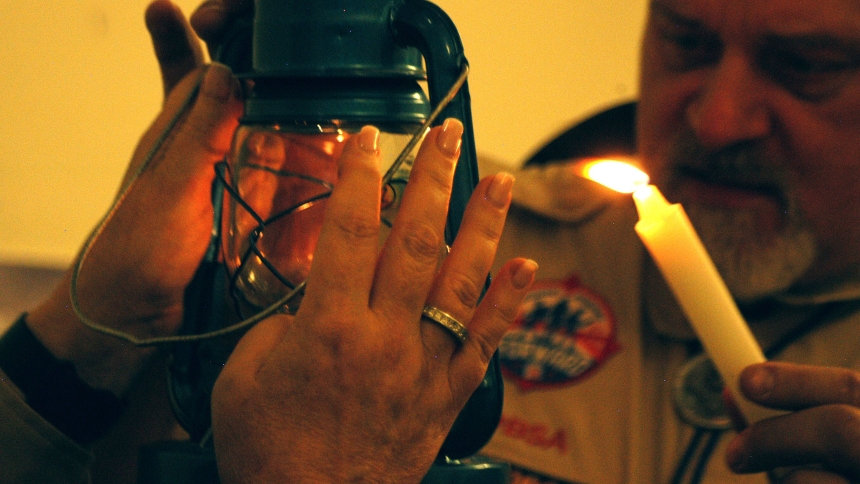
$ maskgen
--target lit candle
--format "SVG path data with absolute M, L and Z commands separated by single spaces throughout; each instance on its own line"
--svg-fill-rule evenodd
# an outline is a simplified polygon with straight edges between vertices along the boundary
M 616 161 L 603 160 L 589 163 L 582 168 L 582 175 L 620 192 L 632 193 L 640 219 L 635 226 L 635 230 L 647 248 L 724 382 L 728 387 L 738 408 L 749 424 L 780 413 L 755 404 L 742 397 L 739 388 L 739 374 L 748 365 L 766 361 L 764 355 L 681 205 L 668 203 L 656 186 L 650 184 L 646 174 L 631 165 Z

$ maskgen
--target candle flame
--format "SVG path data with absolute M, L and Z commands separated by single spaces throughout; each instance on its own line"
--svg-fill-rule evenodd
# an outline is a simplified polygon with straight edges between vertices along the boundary
M 631 163 L 608 159 L 599 159 L 586 162 L 579 169 L 581 176 L 601 184 L 609 188 L 622 193 L 632 193 L 643 187 L 648 186 L 649 182 L 649 176 Z

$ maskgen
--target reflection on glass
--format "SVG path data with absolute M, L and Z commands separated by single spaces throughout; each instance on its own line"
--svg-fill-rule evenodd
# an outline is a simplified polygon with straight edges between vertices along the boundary
M 241 125 L 235 136 L 234 147 L 226 165 L 218 166 L 219 177 L 226 186 L 228 195 L 225 201 L 222 219 L 222 252 L 230 277 L 230 291 L 240 315 L 247 316 L 275 303 L 304 281 L 308 274 L 319 235 L 328 196 L 338 180 L 337 161 L 348 138 L 359 131 L 361 126 L 333 125 L 325 127 L 317 125 L 285 128 L 278 125 L 254 126 Z M 382 244 L 395 217 L 411 168 L 417 146 L 390 178 L 381 193 Z M 382 155 L 382 168 L 389 171 L 419 126 L 380 127 L 379 149 Z M 283 310 L 293 313 L 297 309 L 300 299 L 298 294 Z

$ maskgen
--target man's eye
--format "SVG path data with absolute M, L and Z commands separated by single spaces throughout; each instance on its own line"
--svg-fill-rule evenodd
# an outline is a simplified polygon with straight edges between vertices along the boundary
M 807 57 L 790 53 L 778 53 L 770 57 L 770 66 L 778 71 L 797 76 L 813 76 L 838 72 L 849 67 L 848 61 L 826 58 L 821 58 Z
M 705 47 L 705 41 L 702 36 L 694 34 L 671 34 L 666 37 L 680 49 L 691 52 L 701 52 Z
M 765 53 L 761 56 L 760 63 L 762 68 L 774 81 L 783 86 L 799 98 L 810 101 L 817 101 L 825 99 L 833 95 L 850 80 L 854 78 L 860 66 L 860 59 L 839 54 L 819 53 L 809 53 L 776 50 Z
M 706 35 L 696 32 L 664 31 L 661 35 L 663 56 L 669 67 L 679 70 L 686 70 L 708 65 L 718 60 L 721 54 L 721 46 L 718 40 Z

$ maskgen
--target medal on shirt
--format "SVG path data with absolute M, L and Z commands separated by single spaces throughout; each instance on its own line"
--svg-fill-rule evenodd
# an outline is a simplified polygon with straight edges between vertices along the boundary
M 684 364 L 678 374 L 673 391 L 673 395 L 676 411 L 681 419 L 687 423 L 696 427 L 711 430 L 724 430 L 732 428 L 732 423 L 723 401 L 722 394 L 724 385 L 721 378 L 713 364 L 706 354 L 702 353 Z

